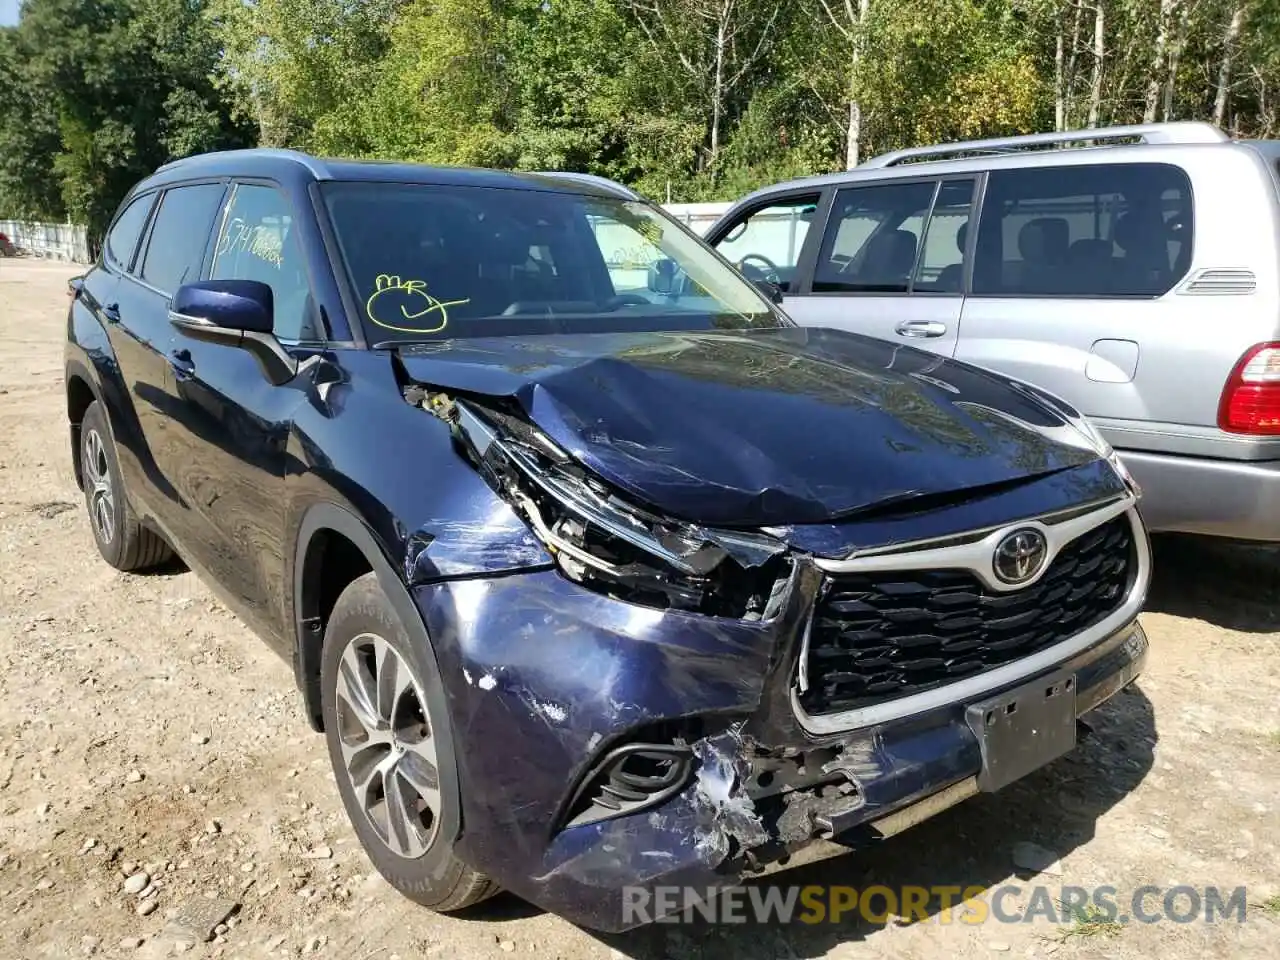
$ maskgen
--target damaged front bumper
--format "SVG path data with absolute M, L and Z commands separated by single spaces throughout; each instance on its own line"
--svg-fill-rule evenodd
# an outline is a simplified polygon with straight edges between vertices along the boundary
M 419 585 L 413 590 L 444 676 L 457 746 L 463 829 L 455 852 L 509 890 L 578 924 L 610 932 L 627 928 L 623 890 L 661 886 L 720 887 L 843 852 L 900 831 L 976 792 L 984 754 L 961 701 L 860 729 L 818 736 L 799 726 L 789 698 L 802 636 L 823 576 L 811 564 L 795 564 L 773 617 L 752 621 L 657 610 L 618 601 L 571 582 L 554 570 Z M 1132 617 L 1097 641 L 1017 683 L 1070 671 L 1074 678 L 1076 714 L 1082 716 L 1132 681 L 1144 664 L 1148 641 Z M 634 768 L 617 758 L 637 756 Z

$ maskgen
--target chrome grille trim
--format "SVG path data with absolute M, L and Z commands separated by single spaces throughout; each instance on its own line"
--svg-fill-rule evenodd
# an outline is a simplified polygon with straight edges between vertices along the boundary
M 827 573 L 839 574 L 931 569 L 959 569 L 971 572 L 989 589 L 999 592 L 1012 592 L 1033 585 L 1043 576 L 1063 547 L 1080 536 L 1131 509 L 1136 501 L 1131 494 L 1102 503 L 1099 508 L 1081 515 L 1078 508 L 1044 517 L 1007 523 L 987 530 L 938 540 L 921 541 L 855 553 L 846 558 L 838 560 L 815 558 L 816 567 Z M 1039 574 L 1030 581 L 1015 585 L 1004 583 L 995 576 L 993 561 L 995 548 L 1004 537 L 1014 530 L 1034 528 L 1046 537 L 1048 552 Z
M 915 715 L 950 704 L 969 701 L 1001 687 L 1011 685 L 1049 669 L 1113 635 L 1134 621 L 1144 604 L 1151 577 L 1151 560 L 1148 536 L 1136 510 L 1136 499 L 1129 497 L 1094 512 L 1059 525 L 1054 555 L 1069 541 L 1126 512 L 1133 534 L 1135 572 L 1124 602 L 1110 616 L 1070 638 L 1030 656 L 932 690 L 850 710 L 813 716 L 802 707 L 796 686 L 791 689 L 791 706 L 802 728 L 813 737 L 838 734 Z M 1026 521 L 1002 526 L 997 531 L 977 542 L 949 548 L 950 558 L 937 559 L 944 550 L 928 549 L 915 554 L 863 557 L 834 562 L 842 564 L 841 572 L 938 568 L 967 569 L 979 574 L 973 560 L 975 544 L 993 544 L 1009 530 L 1036 525 L 1048 532 L 1056 526 L 1039 521 Z M 889 565 L 863 566 L 853 565 L 867 561 L 890 560 Z M 1062 528 L 1071 524 L 1072 536 L 1062 537 Z M 989 571 L 991 554 L 989 549 L 985 561 Z M 931 558 L 924 562 L 914 562 L 923 555 Z

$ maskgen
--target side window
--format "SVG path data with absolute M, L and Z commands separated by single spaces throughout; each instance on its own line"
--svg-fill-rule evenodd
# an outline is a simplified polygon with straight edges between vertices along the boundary
M 242 184 L 236 187 L 225 216 L 215 252 L 211 274 L 212 279 L 242 279 L 258 281 L 269 285 L 273 291 L 275 333 L 281 340 L 298 341 L 318 339 L 309 285 L 288 202 L 283 194 L 273 187 Z
M 1089 297 L 1122 296 L 1159 296 L 1173 287 L 1189 266 L 1193 231 L 1190 184 L 1182 170 L 1166 164 L 1110 164 L 996 171 L 991 174 L 981 216 L 974 272 L 974 294 L 1002 296 L 1033 295 Z
M 912 293 L 924 292 L 958 294 L 962 291 L 963 269 L 974 183 L 967 181 L 944 181 L 938 191 L 926 230 L 924 243 L 912 287 Z
M 154 194 L 148 194 L 134 199 L 119 215 L 109 230 L 104 247 L 107 260 L 126 272 L 130 269 L 138 241 L 155 198 Z
M 163 292 L 171 294 L 182 284 L 199 278 L 204 252 L 224 191 L 221 184 L 203 184 L 170 189 L 163 195 L 147 245 L 140 272 L 142 279 Z
M 819 256 L 812 288 L 814 292 L 908 293 L 916 267 L 925 220 L 933 203 L 938 184 L 932 180 L 847 188 L 838 192 Z
M 716 249 L 750 279 L 766 278 L 776 283 L 785 291 L 791 288 L 801 251 L 820 198 L 818 194 L 793 198 L 753 210 L 733 224 L 716 244 Z

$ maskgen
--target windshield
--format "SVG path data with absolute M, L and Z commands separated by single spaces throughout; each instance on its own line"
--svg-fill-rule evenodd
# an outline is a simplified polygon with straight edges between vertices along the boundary
M 359 304 L 369 344 L 505 335 L 774 327 L 784 324 L 759 291 L 661 211 L 647 203 L 548 191 L 372 182 L 338 182 L 322 188 L 348 276 Z

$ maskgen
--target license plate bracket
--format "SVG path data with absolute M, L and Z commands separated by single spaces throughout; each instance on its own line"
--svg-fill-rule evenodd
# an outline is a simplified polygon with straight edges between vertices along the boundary
M 978 789 L 987 792 L 996 791 L 1065 754 L 1075 747 L 1077 728 L 1076 699 L 1076 681 L 1073 673 L 1065 672 L 1034 681 L 1002 694 L 968 706 L 966 710 L 966 722 L 978 740 L 982 759 L 982 769 L 978 776 Z

